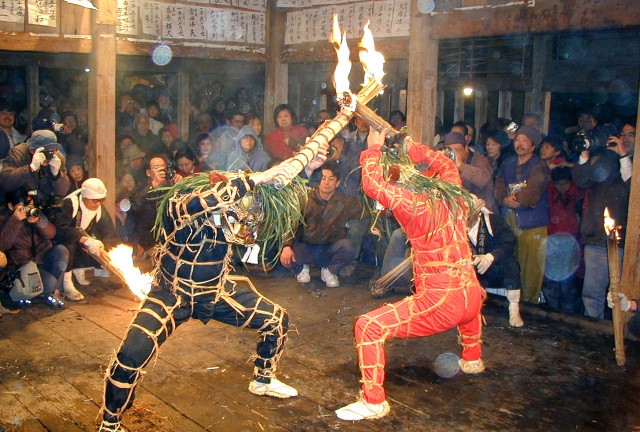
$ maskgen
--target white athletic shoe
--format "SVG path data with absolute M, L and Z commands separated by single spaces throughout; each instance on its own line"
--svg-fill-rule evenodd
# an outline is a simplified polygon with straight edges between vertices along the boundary
M 250 383 L 249 387 L 249 391 L 254 394 L 262 396 L 264 395 L 283 399 L 298 396 L 298 391 L 294 388 L 274 378 L 272 378 L 270 383 L 261 383 L 255 380 Z
M 79 301 L 84 299 L 84 295 L 79 291 L 75 287 L 72 280 L 72 272 L 70 271 L 64 273 L 63 282 L 63 289 L 65 296 L 65 298 L 71 301 Z
M 365 419 L 376 419 L 386 416 L 390 411 L 390 406 L 386 400 L 379 404 L 372 404 L 367 402 L 362 398 L 358 399 L 360 400 L 334 411 L 339 419 L 347 421 L 357 421 Z
M 321 271 L 321 278 L 326 284 L 326 286 L 331 288 L 340 286 L 339 285 L 339 277 L 333 274 L 326 268 L 322 268 Z
M 463 359 L 459 359 L 459 364 L 462 371 L 467 374 L 477 374 L 481 373 L 485 371 L 485 366 L 482 360 L 483 359 L 479 359 L 474 361 L 467 361 Z
M 308 265 L 303 265 L 303 269 L 297 274 L 296 278 L 299 283 L 306 283 L 310 282 L 311 278 L 310 277 L 310 269 Z

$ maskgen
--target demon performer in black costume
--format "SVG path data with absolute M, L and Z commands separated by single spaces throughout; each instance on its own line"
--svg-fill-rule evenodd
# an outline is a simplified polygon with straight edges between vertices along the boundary
M 321 148 L 302 162 L 292 163 L 290 159 L 262 173 L 203 173 L 184 179 L 172 188 L 159 206 L 157 227 L 161 227 L 159 244 L 154 255 L 155 266 L 151 291 L 138 310 L 117 353 L 106 371 L 105 390 L 100 431 L 119 431 L 123 412 L 132 405 L 136 386 L 142 378 L 142 370 L 155 356 L 159 347 L 178 326 L 192 317 L 206 323 L 212 319 L 235 326 L 258 329 L 260 335 L 256 353 L 254 375 L 248 387 L 251 393 L 281 398 L 297 396 L 297 390 L 276 379 L 276 368 L 283 350 L 288 328 L 288 316 L 285 310 L 256 291 L 247 278 L 231 276 L 232 244 L 252 244 L 256 238 L 256 230 L 273 231 L 276 235 L 266 238 L 275 241 L 288 235 L 285 231 L 294 230 L 300 203 L 297 189 L 304 190 L 303 183 L 295 179 L 291 187 L 278 190 L 268 185 L 276 178 L 290 180 L 306 165 L 305 171 L 309 174 L 326 160 L 326 148 Z M 245 289 L 236 283 L 241 279 L 251 287 Z M 288 194 L 289 200 L 283 205 L 282 197 Z

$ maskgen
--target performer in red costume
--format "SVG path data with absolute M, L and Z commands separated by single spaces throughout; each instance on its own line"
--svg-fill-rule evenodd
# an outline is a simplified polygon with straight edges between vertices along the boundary
M 390 412 L 383 385 L 385 377 L 385 360 L 384 343 L 387 339 L 429 336 L 457 327 L 462 350 L 461 369 L 466 373 L 479 373 L 485 371 L 481 357 L 481 309 L 486 293 L 479 283 L 472 262 L 472 255 L 467 236 L 468 207 L 463 199 L 456 199 L 454 205 L 438 191 L 413 192 L 407 187 L 385 180 L 381 160 L 384 135 L 371 129 L 368 140 L 368 149 L 362 152 L 360 159 L 362 170 L 362 186 L 366 194 L 391 211 L 406 232 L 413 250 L 413 263 L 415 294 L 395 303 L 386 305 L 359 317 L 355 325 L 355 339 L 361 375 L 362 389 L 359 400 L 336 411 L 338 418 L 351 421 L 380 418 Z M 403 141 L 409 157 L 414 164 L 425 163 L 435 179 L 432 184 L 448 182 L 461 187 L 461 180 L 455 164 L 442 153 L 435 152 L 425 145 L 413 142 L 409 136 Z

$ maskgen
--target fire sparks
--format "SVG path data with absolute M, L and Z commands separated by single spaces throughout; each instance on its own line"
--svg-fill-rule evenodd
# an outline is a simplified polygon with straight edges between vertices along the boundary
M 132 248 L 123 244 L 121 244 L 107 252 L 112 263 L 123 275 L 126 282 L 130 289 L 139 299 L 144 300 L 151 289 L 151 285 L 153 278 L 149 273 L 142 274 L 140 270 L 133 265 L 132 252 Z
M 350 73 L 352 64 L 350 60 L 350 50 L 349 50 L 346 38 L 346 32 L 343 34 L 341 33 L 338 21 L 338 14 L 333 14 L 333 27 L 330 41 L 332 42 L 336 51 L 338 59 L 338 63 L 333 76 L 335 89 L 338 95 L 345 93 L 350 93 L 349 75 Z
M 383 71 L 385 60 L 383 55 L 375 50 L 375 45 L 373 35 L 370 29 L 370 20 L 364 25 L 364 33 L 360 43 L 361 50 L 359 54 L 360 62 L 362 63 L 365 74 L 365 84 L 370 79 L 374 79 L 381 82 L 384 75 Z

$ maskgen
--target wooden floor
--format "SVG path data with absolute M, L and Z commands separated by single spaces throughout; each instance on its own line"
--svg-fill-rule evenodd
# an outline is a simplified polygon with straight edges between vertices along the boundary
M 486 372 L 478 376 L 457 375 L 452 378 L 442 378 L 435 373 L 434 360 L 445 352 L 460 354 L 454 331 L 428 338 L 387 342 L 387 390 L 392 414 L 378 421 L 352 423 L 339 421 L 332 411 L 357 398 L 358 380 L 352 329 L 356 316 L 382 303 L 369 297 L 366 284 L 372 270 L 367 268 L 355 278 L 341 279 L 341 287 L 327 290 L 314 272 L 312 283 L 301 287 L 290 274 L 251 275 L 260 290 L 289 310 L 293 327 L 278 377 L 300 390 L 299 398 L 284 400 L 253 396 L 247 390 L 253 367 L 248 360 L 255 349 L 256 333 L 212 322 L 206 325 L 194 320 L 181 326 L 161 349 L 156 365 L 148 369 L 133 408 L 125 414 L 123 424 L 131 431 L 223 431 L 234 432 L 293 431 L 507 431 L 537 430 L 552 431 L 619 431 L 640 430 L 640 376 L 638 369 L 639 344 L 628 342 L 626 367 L 615 365 L 612 337 L 587 326 L 571 324 L 535 313 L 535 308 L 522 311 L 526 326 L 521 329 L 508 328 L 503 300 L 490 299 L 484 310 L 488 322 L 483 335 Z M 102 400 L 103 372 L 138 304 L 130 293 L 113 281 L 94 279 L 92 286 L 84 289 L 87 299 L 59 312 L 40 305 L 0 319 L 0 425 L 7 431 L 96 431 L 97 415 Z

